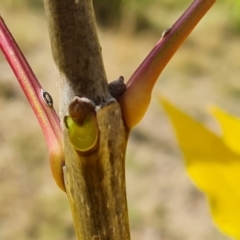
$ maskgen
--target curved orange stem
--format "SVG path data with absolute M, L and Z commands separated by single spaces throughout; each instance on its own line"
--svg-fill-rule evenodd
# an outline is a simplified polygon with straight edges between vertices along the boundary
M 143 117 L 147 109 L 151 99 L 151 93 L 157 79 L 169 61 L 180 46 L 197 24 L 207 12 L 215 2 L 215 0 L 195 0 L 171 28 L 167 29 L 163 34 L 161 38 L 149 54 L 130 78 L 126 85 L 127 89 L 123 95 L 118 99 L 121 106 L 123 116 L 126 126 L 130 129 L 136 125 Z
M 7 27 L 4 22 L 0 15 L 0 47 L 8 62 L 16 76 L 20 85 L 26 96 L 38 120 L 44 135 L 49 151 L 50 159 L 50 163 L 53 175 L 58 185 L 61 189 L 65 190 L 65 188 L 63 180 L 62 167 L 64 164 L 63 152 L 62 133 L 59 119 L 52 105 L 51 96 L 43 90 L 41 86 L 33 72 L 22 53 Z

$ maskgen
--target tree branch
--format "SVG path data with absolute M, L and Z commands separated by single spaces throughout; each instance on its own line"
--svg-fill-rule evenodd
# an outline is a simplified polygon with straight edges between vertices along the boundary
M 38 119 L 49 147 L 51 168 L 55 179 L 61 189 L 66 190 L 71 208 L 78 239 L 85 240 L 101 240 L 105 239 L 118 240 L 130 240 L 126 195 L 125 176 L 125 153 L 129 131 L 129 129 L 141 119 L 148 105 L 152 88 L 159 75 L 176 50 L 198 22 L 213 4 L 216 0 L 196 0 L 175 24 L 164 32 L 161 39 L 127 84 L 127 91 L 122 76 L 108 87 L 104 70 L 100 48 L 97 36 L 91 0 L 45 0 L 45 7 L 48 19 L 53 54 L 59 73 L 60 107 L 61 112 L 60 116 L 63 132 L 60 128 L 59 121 L 53 109 L 51 96 L 43 90 L 0 16 L 0 46 L 14 72 Z M 64 136 L 64 154 L 62 150 L 62 132 Z M 121 110 L 118 102 L 114 98 L 118 98 L 121 105 Z M 125 125 L 123 124 L 122 113 L 125 119 Z
M 97 36 L 92 4 L 91 0 L 44 0 L 45 9 L 48 20 L 51 42 L 54 59 L 60 74 L 58 81 L 60 94 L 60 119 L 62 123 L 64 135 L 64 145 L 65 159 L 64 176 L 66 189 L 73 216 L 76 232 L 79 240 L 101 240 L 105 239 L 118 240 L 130 240 L 127 206 L 125 180 L 125 151 L 128 137 L 128 133 L 124 126 L 119 105 L 111 96 L 108 91 L 108 87 L 101 54 L 101 48 Z M 70 142 L 67 129 L 63 122 L 63 118 L 69 114 L 68 109 L 70 103 L 75 96 L 88 98 L 97 106 L 96 117 L 99 132 L 98 147 L 96 151 L 86 154 L 82 154 L 77 151 Z
M 70 103 L 65 99 L 72 99 L 73 96 L 84 96 L 93 100 L 97 105 L 105 101 L 110 97 L 108 93 L 106 77 L 103 65 L 101 50 L 97 35 L 95 22 L 93 14 L 92 0 L 67 0 L 63 1 L 55 0 L 44 0 L 45 9 L 48 21 L 52 50 L 54 59 L 60 73 L 60 88 L 61 98 L 64 98 L 66 106 Z M 71 85 L 67 87 L 67 89 L 65 85 Z M 65 106 L 64 109 L 68 109 Z
M 199 21 L 213 4 L 215 0 L 196 0 L 177 23 L 169 30 L 164 33 L 156 48 L 147 59 L 147 67 L 143 64 L 127 85 L 127 90 L 119 99 L 122 109 L 108 91 L 107 83 L 102 60 L 101 51 L 97 36 L 92 4 L 91 0 L 44 0 L 49 26 L 53 55 L 60 74 L 59 84 L 60 88 L 60 116 L 61 122 L 65 118 L 69 124 L 62 124 L 64 136 L 65 163 L 64 172 L 65 185 L 72 212 L 78 239 L 85 240 L 101 240 L 105 239 L 118 240 L 130 240 L 127 208 L 125 178 L 125 153 L 129 131 L 126 126 L 130 129 L 141 119 L 149 103 L 152 88 L 162 70 L 183 41 Z M 91 145 L 95 148 L 83 153 L 82 149 L 90 150 L 88 145 L 82 148 L 77 131 L 95 133 L 90 138 Z M 123 124 L 122 111 L 125 118 L 125 125 Z M 72 111 L 68 111 L 69 105 L 73 107 Z M 69 139 L 69 132 L 73 133 L 71 139 Z M 72 101 L 75 96 L 82 98 L 75 98 L 75 102 Z M 95 132 L 96 124 L 99 130 Z M 87 119 L 91 119 L 89 126 Z M 141 96 L 141 92 L 146 93 Z

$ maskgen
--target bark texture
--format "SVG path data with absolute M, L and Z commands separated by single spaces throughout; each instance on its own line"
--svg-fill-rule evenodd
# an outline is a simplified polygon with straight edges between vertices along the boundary
M 59 77 L 58 81 L 60 97 L 60 118 L 62 123 L 64 116 L 68 115 L 68 107 L 74 96 L 85 97 L 91 99 L 100 109 L 96 112 L 97 121 L 100 133 L 98 150 L 93 153 L 83 156 L 77 153 L 69 142 L 66 127 L 62 124 L 64 134 L 64 143 L 65 159 L 64 176 L 67 193 L 74 221 L 76 232 L 79 240 L 129 240 L 130 238 L 127 208 L 125 178 L 125 155 L 128 133 L 123 123 L 120 106 L 108 91 L 108 87 L 101 54 L 101 48 L 99 44 L 91 0 L 44 0 L 45 9 L 49 26 L 50 37 L 53 55 L 56 65 L 59 71 Z
M 72 97 L 77 95 L 81 97 L 84 96 L 93 100 L 98 105 L 107 101 L 110 96 L 108 92 L 106 76 L 105 73 L 101 53 L 101 48 L 99 44 L 94 17 L 92 4 L 91 0 L 44 0 L 45 11 L 47 16 L 52 49 L 54 59 L 60 74 L 60 82 L 61 106 L 64 100 L 67 107 Z M 65 115 L 65 112 L 60 113 Z

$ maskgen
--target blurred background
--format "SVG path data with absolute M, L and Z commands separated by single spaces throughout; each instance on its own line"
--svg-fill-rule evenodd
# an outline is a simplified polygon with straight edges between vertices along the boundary
M 127 150 L 126 165 L 127 188 L 132 240 L 225 240 L 230 239 L 219 232 L 212 222 L 205 198 L 195 187 L 185 172 L 181 154 L 176 142 L 172 128 L 156 97 L 160 93 L 184 110 L 213 129 L 218 130 L 217 126 L 205 111 L 208 104 L 216 104 L 234 115 L 240 115 L 240 57 L 239 53 L 240 43 L 240 0 L 218 1 L 196 28 L 165 69 L 155 87 L 151 104 L 147 113 L 142 121 L 132 132 Z M 42 239 L 71 240 L 76 239 L 66 195 L 55 185 L 49 169 L 47 148 L 36 119 L 3 55 L 0 52 L 0 225 L 0 240 L 38 240 Z M 94 4 L 99 26 L 99 33 L 106 71 L 109 81 L 116 80 L 121 74 L 127 80 L 159 39 L 163 30 L 171 26 L 191 2 L 190 0 L 138 0 L 94 0 Z M 57 73 L 52 59 L 47 27 L 43 7 L 42 0 L 1 0 L 0 5 L 1 14 L 44 88 L 53 96 L 56 109 L 58 108 L 58 99 L 56 85 Z

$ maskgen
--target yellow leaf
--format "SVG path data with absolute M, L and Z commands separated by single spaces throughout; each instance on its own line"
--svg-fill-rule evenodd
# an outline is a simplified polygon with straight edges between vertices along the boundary
M 239 240 L 240 240 L 240 160 L 240 156 L 235 152 L 231 150 L 219 136 L 215 134 L 200 123 L 175 107 L 166 100 L 161 97 L 160 101 L 169 117 L 173 125 L 179 144 L 184 156 L 186 166 L 188 173 L 199 189 L 201 189 L 206 195 L 209 201 L 212 215 L 215 222 L 223 232 Z
M 212 107 L 211 106 L 210 111 L 218 121 L 223 132 L 223 138 L 227 145 L 234 151 L 239 154 L 240 154 L 240 119 L 236 117 L 229 114 L 222 110 L 217 107 Z

